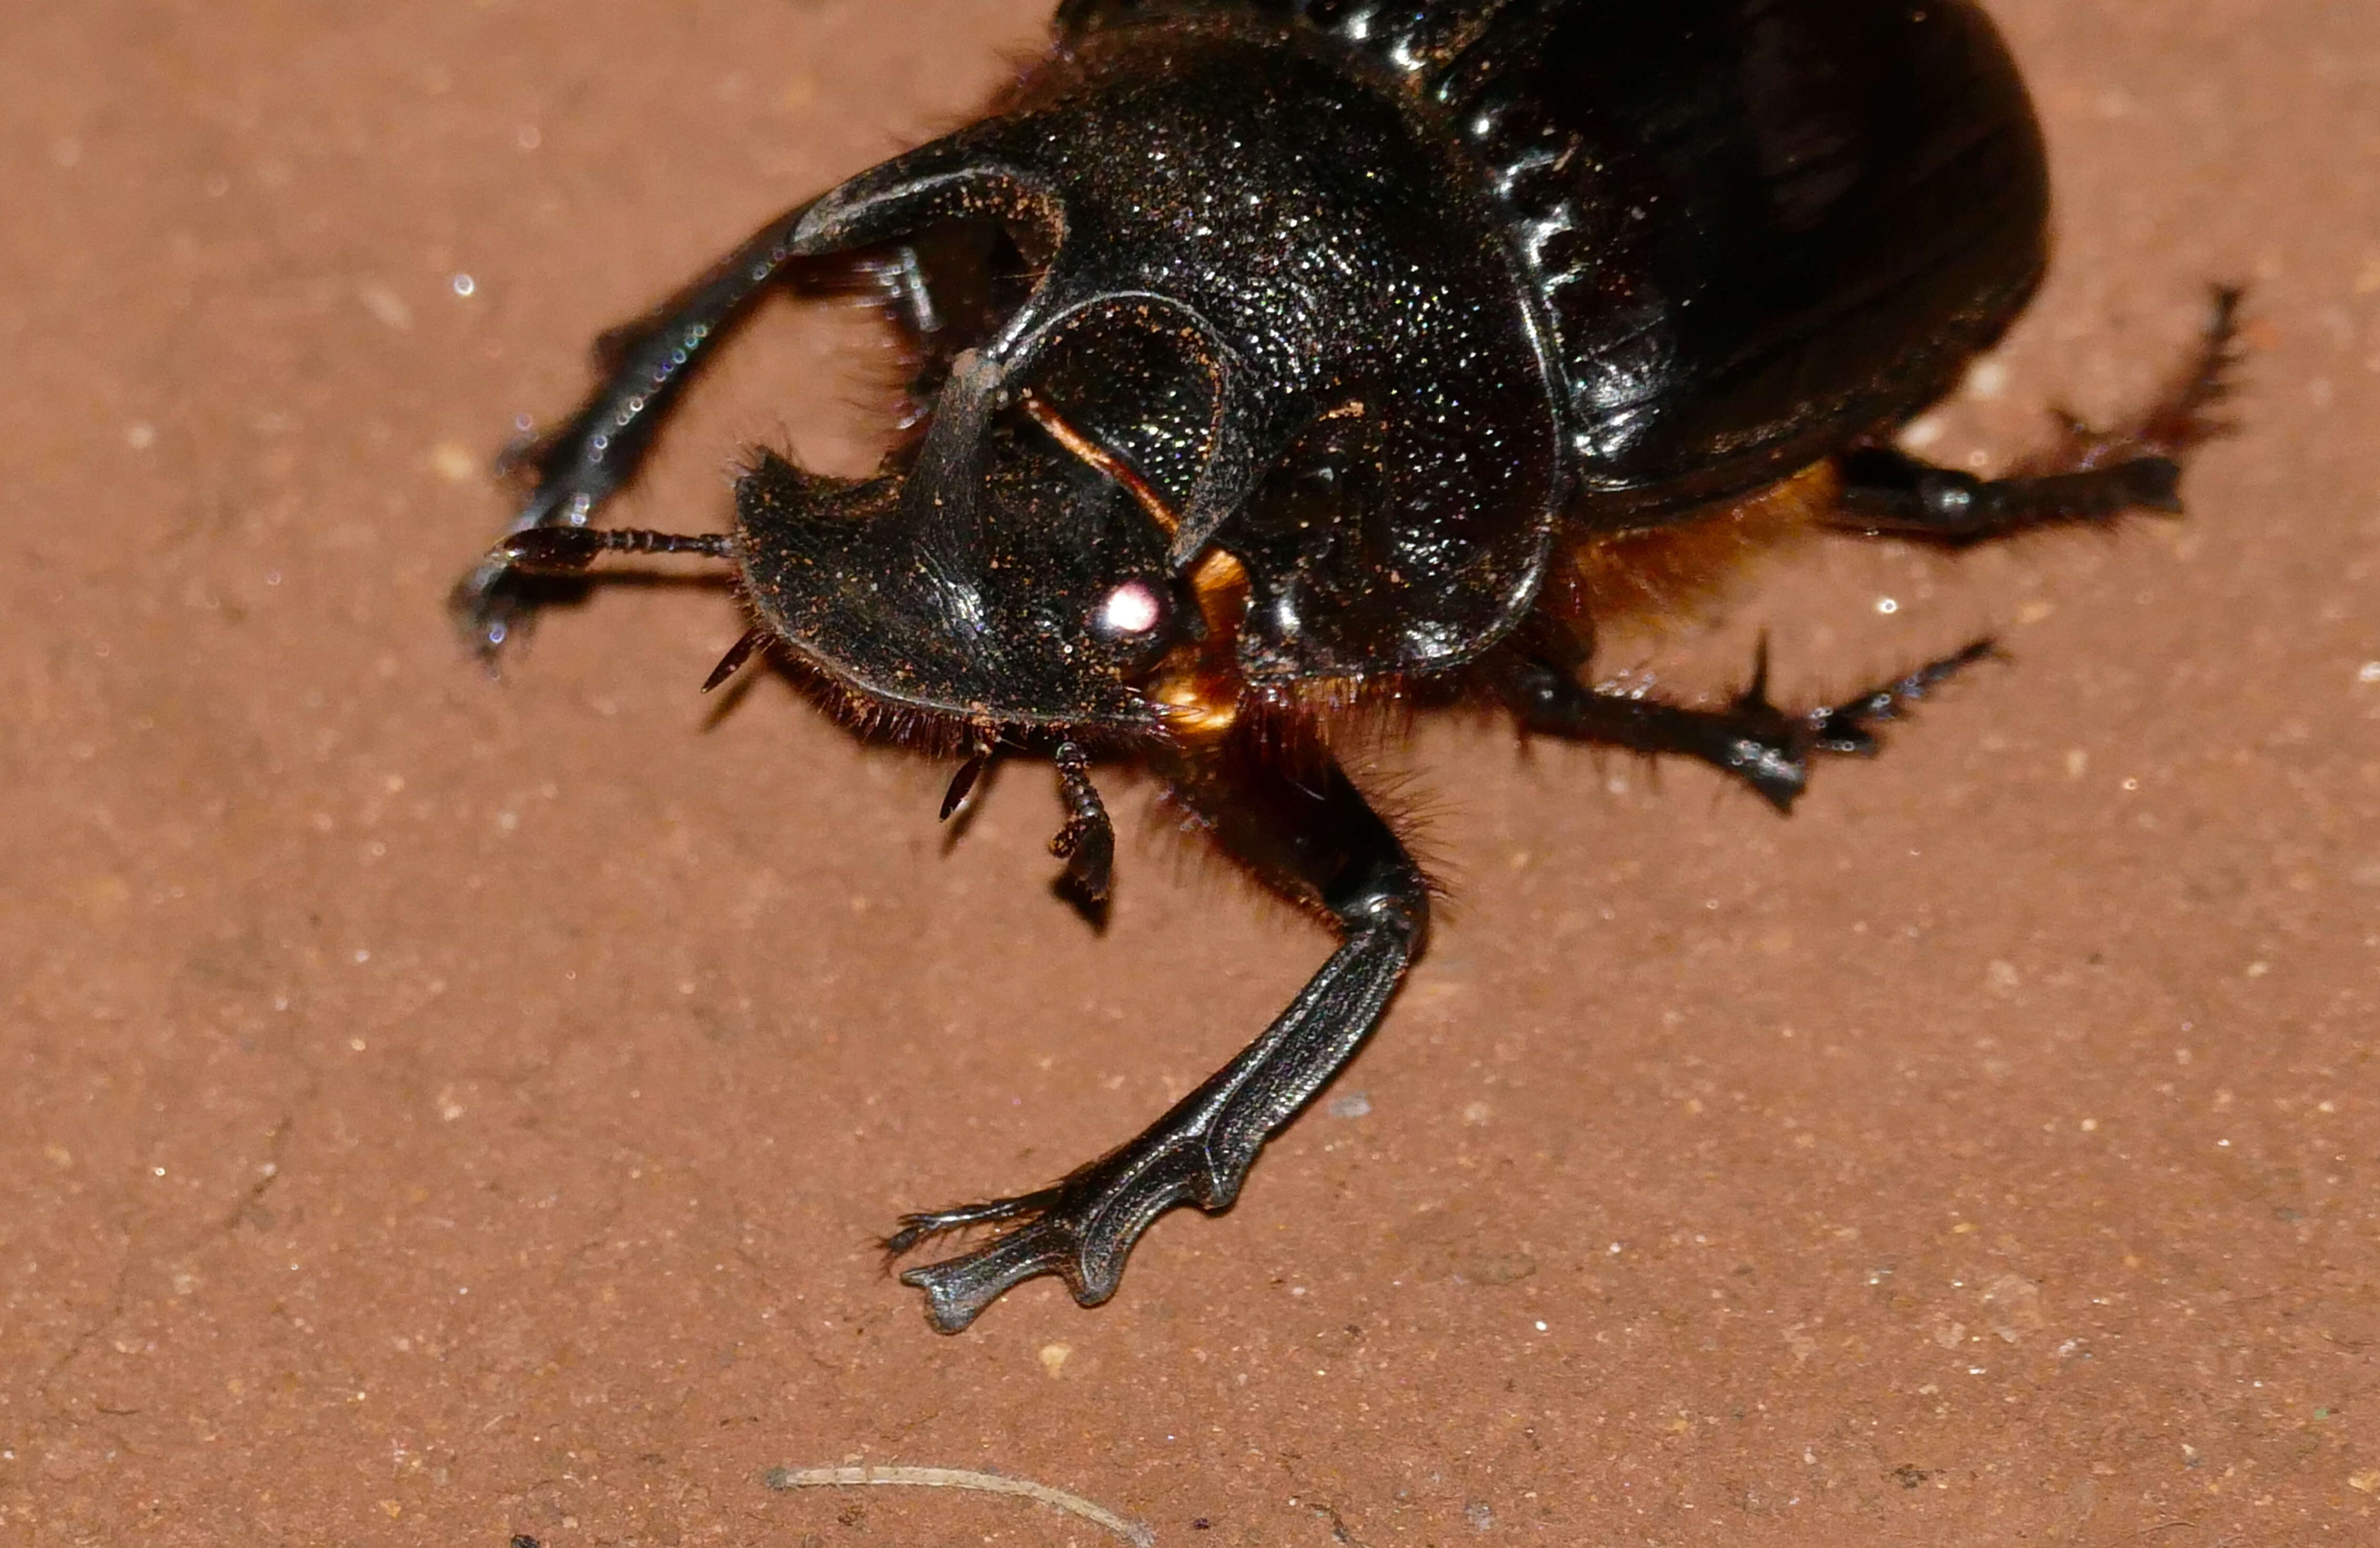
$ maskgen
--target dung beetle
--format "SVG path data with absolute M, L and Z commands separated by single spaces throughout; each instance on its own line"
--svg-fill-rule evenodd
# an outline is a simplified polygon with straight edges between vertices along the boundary
M 1713 708 L 1588 683 L 1597 629 L 1679 615 L 1748 554 L 1812 527 L 1958 547 L 2055 524 L 2105 526 L 2131 509 L 2178 513 L 2180 458 L 2220 426 L 2238 295 L 2219 290 L 2204 341 L 2149 409 L 2112 429 L 2064 420 L 2050 449 L 1999 479 L 1926 465 L 1893 443 L 2026 304 L 2047 258 L 2047 185 L 2041 136 L 2019 75 L 1982 8 L 1952 0 L 1063 0 L 1050 47 L 971 126 L 870 169 L 780 217 L 598 353 L 602 380 L 570 421 L 519 454 L 530 490 L 506 538 L 459 584 L 454 603 L 469 638 L 492 658 L 540 601 L 607 552 L 693 552 L 730 562 L 754 623 L 710 681 L 764 649 L 855 722 L 961 758 L 946 817 L 994 753 L 1049 756 L 1068 813 L 1054 846 L 1082 902 L 1105 899 L 1113 840 L 1089 772 L 1094 758 L 1137 761 L 1225 854 L 1335 929 L 1337 950 L 1264 1033 L 1136 1137 L 1034 1192 L 906 1216 L 884 1245 L 896 1255 L 965 1227 L 992 1228 L 974 1251 L 905 1273 L 939 1330 L 954 1333 L 1020 1280 L 1056 1274 L 1085 1306 L 1108 1299 L 1139 1235 L 1174 1206 L 1229 1207 L 1257 1155 L 1364 1045 L 1426 939 L 1432 883 L 1329 751 L 1328 711 L 1366 700 L 1479 698 L 1506 707 L 1527 732 L 1703 760 L 1789 810 L 1815 756 L 1874 753 L 1874 728 L 1991 649 L 1984 641 L 1839 704 L 1788 713 L 1767 698 L 1765 659 L 1740 696 Z M 896 335 L 906 381 L 894 445 L 870 478 L 827 478 L 760 450 L 736 481 L 734 531 L 688 537 L 589 526 L 720 342 L 777 285 L 811 295 L 866 292 Z

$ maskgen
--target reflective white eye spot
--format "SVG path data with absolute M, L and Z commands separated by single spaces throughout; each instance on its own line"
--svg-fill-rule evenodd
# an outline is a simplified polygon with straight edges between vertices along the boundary
M 1100 633 L 1113 639 L 1145 635 L 1157 627 L 1162 616 L 1162 603 L 1153 589 L 1145 581 L 1132 580 L 1119 585 L 1107 594 L 1100 605 L 1096 623 Z

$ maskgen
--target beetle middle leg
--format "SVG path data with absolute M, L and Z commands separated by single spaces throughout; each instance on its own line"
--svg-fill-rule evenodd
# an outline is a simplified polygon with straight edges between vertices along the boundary
M 1266 884 L 1329 915 L 1342 943 L 1289 1007 L 1248 1046 L 1131 1142 L 1043 1190 L 986 1203 L 909 1215 L 885 1246 L 895 1256 L 943 1233 L 979 1224 L 1006 1227 L 994 1240 L 962 1256 L 910 1270 L 901 1279 L 927 1294 L 929 1321 L 940 1332 L 958 1333 L 1003 1291 L 1030 1277 L 1058 1275 L 1081 1305 L 1096 1305 L 1112 1295 L 1135 1241 L 1162 1213 L 1190 1203 L 1212 1214 L 1232 1204 L 1263 1143 L 1291 1121 L 1366 1041 L 1423 942 L 1427 924 L 1429 885 L 1393 832 L 1333 762 L 1318 769 L 1284 770 L 1256 733 L 1239 728 L 1204 744 L 1161 754 L 1155 760 L 1176 796 L 1226 850 Z
M 796 263 L 789 244 L 808 204 L 777 217 L 650 315 L 604 333 L 595 347 L 602 378 L 568 420 L 556 429 L 506 454 L 504 464 L 532 476 L 531 490 L 505 531 L 510 535 L 545 526 L 581 526 L 640 467 L 655 432 L 682 394 L 685 385 L 763 294 Z M 448 603 L 465 635 L 482 654 L 493 659 L 538 599 L 518 579 L 524 571 L 493 553 L 457 583 Z
M 2106 522 L 2131 509 L 2178 514 L 2182 458 L 2228 428 L 2216 412 L 2231 390 L 2230 376 L 2238 362 L 2239 289 L 2216 288 L 2199 347 L 2146 410 L 2117 428 L 2100 430 L 2061 413 L 2058 443 L 2007 478 L 1987 480 L 1960 470 L 1939 467 L 1888 445 L 1863 446 L 1837 458 L 1842 482 L 1840 509 L 1829 521 L 1841 529 L 1965 545 L 2050 525 Z
M 1524 727 L 1535 732 L 1624 747 L 1643 754 L 1689 756 L 1742 781 L 1785 814 L 1807 785 L 1809 757 L 1816 754 L 1868 757 L 1878 750 L 1872 727 L 1899 718 L 1905 705 L 1922 698 L 1953 674 L 1996 653 L 1992 640 L 1984 639 L 1887 683 L 1832 704 L 1796 713 L 1781 710 L 1768 698 L 1767 642 L 1759 648 L 1752 681 L 1724 709 L 1703 709 L 1674 705 L 1657 698 L 1598 691 L 1579 682 L 1585 652 L 1547 648 L 1546 628 L 1537 630 L 1536 648 L 1515 649 L 1495 667 L 1495 686 Z
M 904 429 L 913 425 L 957 352 L 987 331 L 1016 285 L 1013 249 L 997 247 L 1001 233 L 955 226 L 863 258 L 844 254 L 808 258 L 792 251 L 793 236 L 810 207 L 807 204 L 778 216 L 651 313 L 603 333 L 594 350 L 601 378 L 573 415 L 558 428 L 505 454 L 504 466 L 528 474 L 532 487 L 505 531 L 508 536 L 541 527 L 581 527 L 641 466 L 654 437 L 693 378 L 774 285 L 789 283 L 828 291 L 857 287 L 877 300 L 896 332 L 909 376 L 900 416 Z M 492 659 L 537 601 L 537 592 L 520 583 L 528 567 L 505 564 L 493 553 L 457 583 L 449 604 L 474 647 Z

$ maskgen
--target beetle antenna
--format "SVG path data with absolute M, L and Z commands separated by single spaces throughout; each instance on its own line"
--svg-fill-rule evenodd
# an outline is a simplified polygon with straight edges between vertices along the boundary
M 735 552 L 734 536 L 724 533 L 679 535 L 644 529 L 541 526 L 514 533 L 497 544 L 492 556 L 510 568 L 532 574 L 571 574 L 585 571 L 604 552 L 693 554 L 718 559 L 734 559 Z
M 1111 889 L 1114 846 L 1112 826 L 1089 775 L 1088 756 L 1078 745 L 1070 742 L 1061 745 L 1053 754 L 1068 817 L 1050 846 L 1051 853 L 1068 862 L 1062 883 L 1097 924 L 1100 924 Z
M 1019 393 L 1019 404 L 1026 413 L 1069 454 L 1122 487 L 1154 520 L 1170 539 L 1179 529 L 1180 517 L 1136 470 L 1084 435 L 1043 398 L 1029 390 Z

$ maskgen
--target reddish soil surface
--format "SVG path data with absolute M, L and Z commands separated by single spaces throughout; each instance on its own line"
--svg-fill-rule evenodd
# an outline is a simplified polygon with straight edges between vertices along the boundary
M 2020 451 L 2050 401 L 2119 407 L 2186 346 L 2212 278 L 2252 284 L 2245 429 L 2192 470 L 2191 518 L 1948 558 L 1843 542 L 1757 577 L 1723 625 L 1620 652 L 1694 692 L 1725 688 L 1766 628 L 1785 689 L 1806 699 L 1998 628 L 2010 652 L 1901 728 L 1879 762 L 1829 767 L 1790 822 L 1694 768 L 1645 768 L 1451 718 L 1376 761 L 1410 778 L 1454 894 L 1427 963 L 1349 1078 L 1269 1152 L 1232 1215 L 1162 1221 L 1110 1307 L 1085 1313 L 1045 1280 L 942 1339 L 869 1251 L 899 1210 L 1030 1185 L 1121 1139 L 1257 1030 L 1321 959 L 1324 937 L 1136 820 L 1104 938 L 1047 893 L 1055 805 L 1037 768 L 1012 767 L 955 846 L 933 821 L 947 765 L 858 745 L 766 672 L 723 711 L 693 689 L 742 624 L 715 588 L 617 586 L 550 619 L 499 684 L 461 655 L 440 599 L 505 514 L 487 464 L 519 416 L 554 417 L 585 384 L 585 345 L 778 209 L 961 115 L 1040 32 L 1039 0 L 627 5 L 125 0 L 16 15 L 0 64 L 0 493 L 12 550 L 0 587 L 0 1542 L 62 1543 L 1092 1543 L 1100 1529 L 1014 1499 L 918 1490 L 769 1492 L 770 1467 L 856 1462 L 986 1469 L 1078 1491 L 1178 1544 L 2380 1542 L 2380 8 L 2317 0 L 1996 0 L 2047 121 L 2060 195 L 2059 258 L 2041 304 L 1939 424 L 1938 455 Z M 702 392 L 619 520 L 713 527 L 742 444 L 851 459 L 867 370 L 830 362 L 840 331 L 784 307 Z M 1108 777 L 1128 819 L 1149 792 Z

